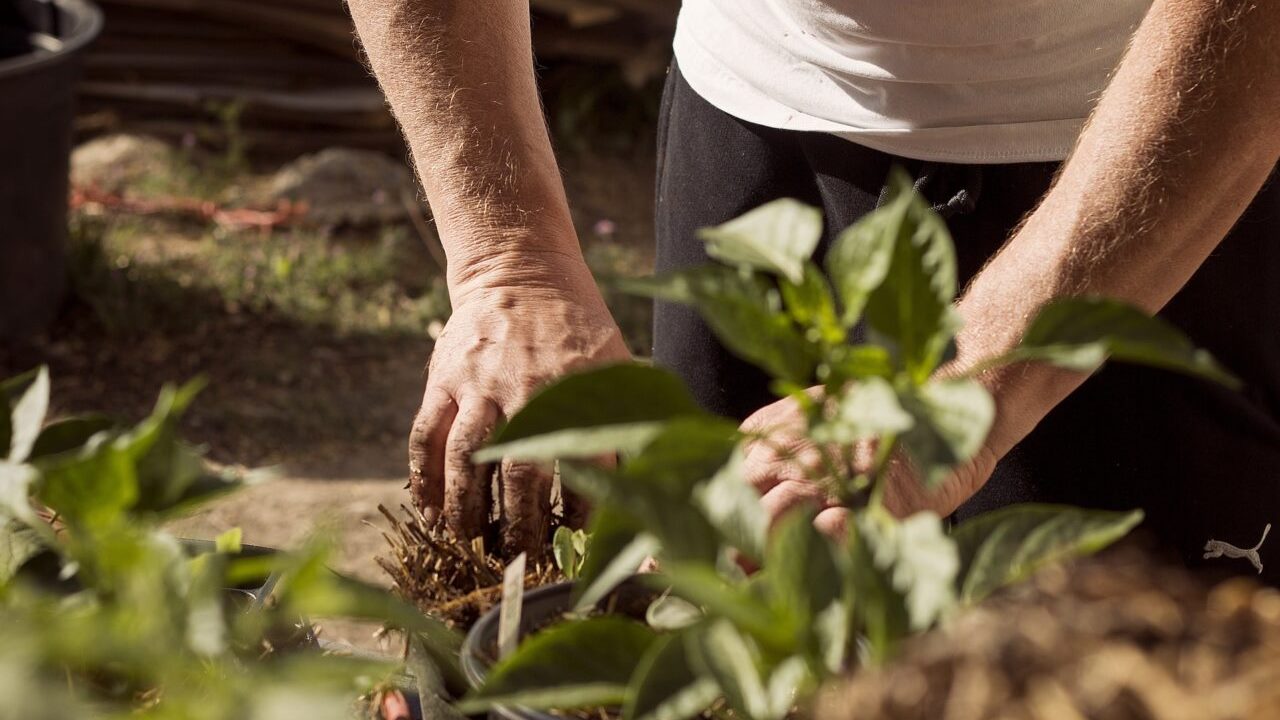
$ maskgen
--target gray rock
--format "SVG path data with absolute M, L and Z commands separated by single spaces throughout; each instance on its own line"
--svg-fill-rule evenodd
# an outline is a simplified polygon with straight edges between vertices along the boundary
M 152 137 L 127 134 L 113 134 L 99 137 L 82 144 L 73 151 L 71 158 L 71 179 L 74 184 L 82 186 L 94 186 L 107 192 L 122 193 L 150 185 L 168 183 L 174 170 L 175 149 L 163 141 Z
M 329 148 L 314 154 L 304 156 L 282 167 L 267 183 L 266 198 L 269 202 L 284 200 L 306 203 L 309 207 L 307 222 L 319 225 L 370 225 L 399 222 L 408 218 L 403 198 L 416 199 L 417 186 L 413 175 L 405 165 L 377 152 L 342 148 Z

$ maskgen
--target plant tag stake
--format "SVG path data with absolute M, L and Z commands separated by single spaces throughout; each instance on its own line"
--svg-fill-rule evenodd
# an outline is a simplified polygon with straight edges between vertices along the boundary
M 526 553 L 521 553 L 504 569 L 502 597 L 499 618 L 498 649 L 500 659 L 507 657 L 515 650 L 518 645 L 523 596 L 526 561 Z

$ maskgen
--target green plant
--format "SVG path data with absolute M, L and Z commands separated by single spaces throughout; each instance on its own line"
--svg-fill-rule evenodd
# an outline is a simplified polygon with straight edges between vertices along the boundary
M 161 522 L 243 484 L 242 476 L 209 473 L 196 450 L 177 437 L 177 421 L 200 388 L 198 383 L 163 390 L 151 415 L 130 429 L 98 416 L 44 422 L 49 403 L 49 374 L 42 369 L 0 384 L 0 548 L 0 691 L 5 699 L 0 718 L 134 717 L 211 718 L 352 717 L 358 697 L 395 675 L 398 665 L 319 652 L 307 638 L 303 617 L 351 617 L 382 621 L 406 629 L 427 702 L 462 683 L 456 656 L 459 640 L 453 632 L 380 590 L 334 574 L 323 566 L 327 543 L 319 537 L 298 552 L 261 556 L 241 552 L 239 530 L 225 532 L 209 552 L 196 552 L 161 529 Z M 228 588 L 261 585 L 267 577 L 279 578 L 269 599 L 248 601 Z
M 663 572 L 650 580 L 671 593 L 650 610 L 649 624 L 618 617 L 572 619 L 537 633 L 493 667 L 484 685 L 462 704 L 468 712 L 499 704 L 566 709 L 594 705 L 621 705 L 624 719 L 681 720 L 707 711 L 722 698 L 737 717 L 780 720 L 826 678 L 861 664 L 884 662 L 906 635 L 932 627 L 958 608 L 1061 557 L 1095 551 L 1124 535 L 1141 520 L 1141 513 L 1097 512 L 1065 507 L 1015 506 L 980 518 L 949 533 L 941 518 L 928 512 L 897 520 L 883 507 L 888 459 L 902 451 L 927 485 L 934 486 L 981 448 L 995 414 L 993 399 L 972 376 L 940 379 L 934 373 L 949 356 L 959 321 L 952 307 L 956 291 L 954 250 L 944 224 L 899 172 L 885 205 L 839 235 L 827 256 L 825 276 L 810 260 L 822 229 L 819 211 L 792 201 L 777 201 L 701 234 L 719 264 L 631 283 L 632 291 L 696 307 L 728 348 L 772 374 L 777 392 L 797 399 L 807 415 L 807 435 L 822 456 L 821 471 L 812 476 L 852 508 L 846 540 L 836 543 L 819 534 L 805 510 L 785 516 L 766 537 L 767 518 L 741 474 L 745 443 L 771 441 L 768 433 L 746 435 L 733 422 L 701 412 L 677 378 L 660 369 L 630 363 L 595 369 L 565 378 L 536 395 L 475 459 L 485 463 L 501 457 L 558 462 L 564 483 L 593 502 L 592 547 L 579 575 L 579 609 L 591 606 L 650 555 L 659 558 Z M 1092 371 L 1108 357 L 1166 367 L 1229 383 L 1234 380 L 1169 325 L 1115 301 L 1083 298 L 1057 301 L 1038 314 L 1017 350 L 983 366 L 1035 360 L 1081 371 Z M 875 461 L 861 468 L 851 459 L 858 442 L 876 441 Z M 608 452 L 621 456 L 616 470 L 590 464 Z M 851 343 L 852 330 L 863 321 L 871 342 Z M 763 570 L 750 576 L 741 569 L 743 559 Z
M 552 554 L 556 565 L 568 580 L 576 580 L 581 574 L 587 558 L 590 547 L 590 536 L 582 529 L 571 529 L 565 526 L 557 528 L 552 541 Z

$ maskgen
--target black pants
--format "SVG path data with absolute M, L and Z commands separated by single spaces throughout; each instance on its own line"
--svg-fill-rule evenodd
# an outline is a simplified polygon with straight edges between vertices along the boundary
M 1216 539 L 1245 549 L 1256 545 L 1267 523 L 1280 523 L 1280 182 L 1273 176 L 1236 227 L 1162 313 L 1246 382 L 1240 393 L 1174 373 L 1116 363 L 1107 365 L 1047 416 L 1001 463 L 987 485 L 957 513 L 957 520 L 1014 502 L 1059 502 L 1098 508 L 1147 510 L 1147 527 L 1189 561 L 1199 562 L 1207 540 Z M 827 224 L 819 255 L 837 233 L 874 208 L 890 167 L 899 164 L 914 176 L 928 175 L 925 197 L 940 205 L 965 188 L 971 202 L 947 220 L 956 244 L 961 285 L 969 281 L 1050 186 L 1056 162 L 974 166 L 931 164 L 890 156 L 826 134 L 771 129 L 732 118 L 696 96 L 673 67 L 664 96 L 659 135 L 656 224 L 659 272 L 708 263 L 696 229 L 725 221 L 770 200 L 790 196 L 823 208 Z M 763 374 L 725 351 L 693 310 L 660 302 L 656 310 L 655 361 L 681 375 L 707 410 L 740 419 L 773 400 Z M 1277 536 L 1260 548 L 1266 580 L 1280 585 L 1280 540 Z M 1212 559 L 1204 562 L 1243 572 L 1256 572 L 1246 559 Z

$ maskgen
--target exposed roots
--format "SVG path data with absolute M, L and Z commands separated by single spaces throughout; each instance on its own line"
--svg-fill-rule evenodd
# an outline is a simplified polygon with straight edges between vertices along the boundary
M 444 620 L 457 628 L 467 628 L 500 600 L 504 562 L 497 555 L 487 552 L 482 538 L 466 541 L 458 539 L 442 527 L 432 527 L 420 512 L 402 505 L 399 516 L 382 505 L 378 508 L 390 524 L 389 530 L 382 532 L 390 551 L 375 560 L 391 578 L 396 593 L 426 613 Z M 562 580 L 563 576 L 552 563 L 534 560 L 529 563 L 525 581 L 525 587 L 537 587 Z

